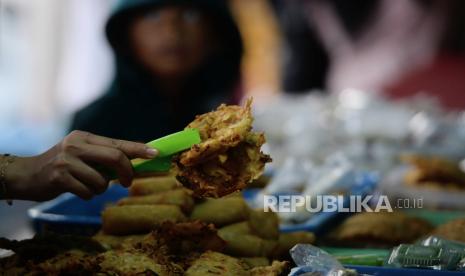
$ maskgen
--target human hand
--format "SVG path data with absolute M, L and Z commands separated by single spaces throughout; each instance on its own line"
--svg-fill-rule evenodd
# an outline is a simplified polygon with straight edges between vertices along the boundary
M 7 190 L 7 196 L 13 199 L 19 199 L 41 201 L 51 199 L 64 192 L 70 192 L 84 199 L 88 200 L 96 194 L 102 193 L 108 188 L 109 180 L 98 168 L 111 169 L 117 173 L 120 183 L 126 187 L 130 186 L 133 176 L 133 171 L 130 159 L 135 158 L 155 158 L 159 152 L 145 145 L 146 144 L 108 138 L 81 131 L 73 131 L 59 143 L 44 153 L 37 156 L 23 158 L 19 157 L 10 165 L 6 176 Z

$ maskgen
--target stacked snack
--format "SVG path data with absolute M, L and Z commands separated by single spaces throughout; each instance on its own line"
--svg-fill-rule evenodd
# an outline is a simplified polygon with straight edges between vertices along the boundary
M 16 254 L 0 260 L 0 270 L 3 275 L 122 275 L 225 275 L 280 275 L 286 272 L 288 266 L 287 262 L 274 261 L 271 265 L 258 263 L 256 267 L 244 261 L 219 252 L 224 246 L 224 242 L 216 234 L 214 226 L 196 222 L 175 224 L 167 222 L 162 224 L 157 230 L 151 233 L 130 242 L 126 241 L 116 248 L 107 250 L 97 243 L 89 238 L 74 236 L 62 236 L 50 234 L 19 242 L 0 239 L 0 246 L 14 251 Z
M 120 200 L 116 206 L 112 206 L 105 209 L 102 215 L 103 231 L 94 237 L 106 247 L 110 247 L 114 244 L 121 245 L 120 241 L 130 241 L 138 238 L 137 234 L 148 233 L 159 228 L 165 222 L 171 222 L 178 223 L 188 221 L 197 221 L 208 224 L 212 224 L 218 231 L 218 236 L 225 241 L 224 252 L 236 257 L 244 257 L 247 262 L 268 264 L 268 258 L 287 258 L 289 249 L 297 243 L 314 243 L 314 234 L 307 232 L 300 232 L 285 234 L 280 234 L 278 217 L 275 213 L 251 209 L 240 194 L 234 194 L 218 199 L 194 199 L 190 191 L 176 184 L 176 179 L 172 176 L 164 176 L 135 180 L 130 191 L 131 196 Z

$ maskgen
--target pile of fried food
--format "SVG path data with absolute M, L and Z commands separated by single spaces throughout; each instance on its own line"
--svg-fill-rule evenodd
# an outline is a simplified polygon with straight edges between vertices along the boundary
M 253 118 L 251 109 L 252 99 L 249 99 L 244 107 L 233 105 L 220 105 L 217 110 L 199 116 L 186 127 L 199 130 L 202 142 L 174 158 L 174 162 L 177 178 L 184 186 L 192 190 L 196 196 L 207 197 L 220 197 L 245 188 L 247 184 L 258 178 L 263 172 L 266 163 L 271 162 L 271 158 L 259 150 L 265 142 L 264 134 L 252 131 Z
M 407 164 L 411 165 L 412 169 L 407 172 L 404 178 L 406 184 L 411 186 L 456 191 L 465 191 L 465 173 L 457 163 L 438 157 L 432 157 L 416 155 L 406 155 L 401 158 Z
M 223 198 L 215 199 L 202 199 L 194 198 L 191 191 L 181 186 L 172 175 L 160 176 L 136 179 L 130 189 L 130 196 L 105 209 L 102 214 L 102 230 L 91 238 L 72 236 L 42 236 L 28 241 L 14 242 L 0 239 L 0 248 L 14 250 L 17 254 L 0 261 L 0 270 L 10 275 L 210 275 L 282 275 L 288 271 L 289 265 L 285 260 L 289 258 L 288 250 L 298 243 L 313 243 L 316 237 L 310 232 L 279 233 L 277 214 L 250 209 L 240 194 L 235 193 Z
M 282 275 L 288 270 L 288 262 L 277 260 L 289 259 L 288 250 L 298 243 L 314 243 L 314 234 L 306 232 L 279 234 L 277 214 L 250 209 L 240 194 L 234 192 L 241 190 L 262 175 L 266 163 L 272 161 L 269 156 L 261 152 L 261 147 L 265 142 L 264 134 L 251 131 L 253 120 L 251 110 L 252 100 L 248 100 L 245 107 L 221 105 L 217 110 L 199 116 L 187 127 L 199 130 L 202 142 L 173 158 L 175 175 L 168 175 L 136 179 L 130 189 L 130 196 L 122 199 L 113 206 L 109 206 L 102 212 L 102 230 L 91 238 L 68 236 L 47 235 L 20 242 L 0 240 L 0 248 L 12 250 L 17 254 L 0 260 L 0 270 L 8 275 Z

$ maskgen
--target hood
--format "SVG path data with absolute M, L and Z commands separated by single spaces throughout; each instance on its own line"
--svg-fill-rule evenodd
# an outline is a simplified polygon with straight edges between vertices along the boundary
M 199 71 L 194 73 L 191 77 L 197 83 L 190 83 L 188 87 L 198 87 L 196 94 L 202 93 L 212 97 L 226 91 L 232 91 L 235 85 L 237 85 L 240 75 L 240 64 L 243 52 L 243 46 L 241 37 L 237 26 L 232 16 L 226 0 L 120 0 L 116 6 L 106 25 L 106 36 L 116 56 L 116 78 L 114 84 L 130 86 L 131 93 L 135 92 L 133 87 L 128 83 L 131 82 L 135 85 L 142 86 L 148 83 L 154 84 L 153 77 L 147 75 L 147 73 L 133 57 L 129 50 L 128 39 L 128 30 L 133 18 L 142 10 L 158 6 L 168 5 L 185 4 L 192 5 L 208 13 L 213 20 L 212 24 L 219 34 L 224 46 L 220 54 L 211 57 L 205 63 Z M 123 89 L 122 93 L 129 89 Z
M 108 21 L 106 27 L 106 35 L 113 49 L 118 48 L 118 46 L 125 43 L 127 32 L 127 28 L 131 19 L 138 11 L 158 6 L 184 4 L 194 5 L 202 10 L 209 12 L 215 20 L 221 27 L 224 32 L 228 34 L 229 40 L 234 44 L 226 44 L 232 47 L 237 47 L 237 51 L 242 51 L 242 41 L 238 29 L 230 12 L 227 1 L 223 0 L 119 0 L 115 6 L 113 12 Z

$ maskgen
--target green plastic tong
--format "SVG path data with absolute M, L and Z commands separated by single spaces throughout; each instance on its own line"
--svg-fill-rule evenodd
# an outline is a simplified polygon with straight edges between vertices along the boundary
M 173 155 L 187 149 L 191 148 L 192 146 L 201 142 L 201 138 L 197 129 L 185 129 L 185 130 L 165 136 L 147 143 L 147 145 L 159 151 L 159 155 L 153 159 L 135 159 L 131 161 L 135 172 L 137 173 L 160 172 L 167 172 L 171 167 L 171 160 Z
M 132 165 L 136 173 L 161 172 L 169 171 L 171 167 L 171 159 L 173 155 L 189 148 L 201 142 L 199 131 L 196 129 L 191 128 L 178 132 L 174 133 L 147 143 L 148 146 L 152 148 L 157 149 L 159 153 L 158 156 L 153 159 L 135 159 L 131 160 Z
M 188 149 L 194 145 L 201 142 L 201 138 L 197 129 L 185 129 L 185 130 L 171 134 L 161 138 L 151 141 L 147 145 L 158 150 L 159 152 L 158 156 L 153 159 L 135 159 L 131 160 L 132 165 L 135 172 L 137 174 L 156 172 L 168 172 L 171 167 L 171 160 L 174 154 L 175 154 Z M 113 171 L 103 167 L 99 167 L 99 171 L 108 177 L 108 179 L 117 179 L 117 174 Z

